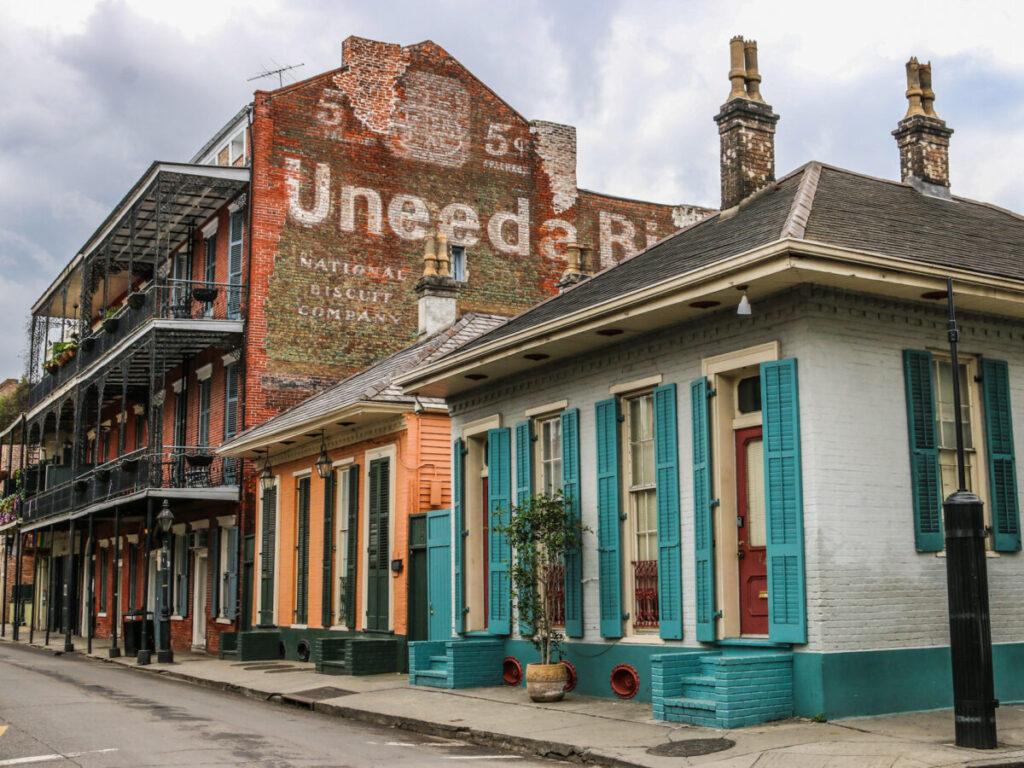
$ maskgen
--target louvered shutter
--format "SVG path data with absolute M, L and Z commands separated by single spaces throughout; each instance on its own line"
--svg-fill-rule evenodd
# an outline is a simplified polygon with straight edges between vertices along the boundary
M 660 636 L 665 639 L 682 639 L 681 553 L 680 506 L 677 433 L 677 400 L 675 383 L 655 388 L 653 393 L 658 544 L 658 591 Z
M 176 614 L 186 618 L 189 614 L 189 577 L 188 564 L 189 558 L 188 533 L 175 536 L 176 568 L 177 577 L 174 585 L 175 593 Z
M 602 637 L 617 638 L 622 636 L 622 612 L 620 558 L 620 507 L 618 401 L 614 398 L 595 403 L 597 476 L 598 525 L 598 563 L 600 632 Z
M 271 626 L 274 622 L 273 608 L 275 586 L 274 582 L 276 545 L 276 524 L 277 490 L 276 486 L 263 492 L 261 543 L 261 558 L 260 571 L 261 589 L 260 612 L 260 624 L 264 626 Z
M 944 547 L 942 520 L 942 500 L 932 374 L 932 356 L 928 351 L 904 350 L 903 355 L 911 468 L 911 477 L 916 547 L 918 551 L 942 551 Z
M 806 643 L 806 622 L 803 529 L 802 484 L 797 367 L 795 358 L 761 364 L 762 413 L 763 429 L 769 607 L 769 637 L 773 642 Z
M 488 633 L 495 635 L 506 635 L 510 633 L 511 598 L 509 573 L 511 552 L 507 534 L 499 532 L 495 529 L 509 524 L 511 503 L 511 431 L 508 427 L 488 430 L 488 505 L 489 509 L 488 560 Z
M 308 617 L 308 584 L 309 562 L 309 524 L 310 502 L 310 478 L 306 477 L 299 480 L 296 552 L 296 569 L 295 622 L 301 624 L 306 624 Z
M 533 461 L 533 454 L 531 422 L 527 420 L 515 425 L 516 487 L 516 505 L 521 508 L 528 504 L 532 495 Z M 521 635 L 532 636 L 532 627 L 520 611 L 518 618 L 519 631 Z M 532 599 L 533 595 L 525 589 L 519 593 L 520 604 L 524 604 Z
M 581 522 L 581 501 L 582 495 L 580 477 L 579 438 L 579 410 L 574 408 L 563 411 L 561 415 L 562 469 L 563 490 L 569 513 L 574 523 L 579 526 Z M 579 545 L 567 551 L 565 557 L 565 629 L 567 637 L 583 637 L 582 541 L 581 540 Z
M 229 438 L 236 434 L 238 427 L 238 411 L 239 389 L 238 364 L 234 363 L 225 367 L 225 413 L 224 417 L 225 433 L 225 438 Z
M 224 614 L 227 619 L 234 620 L 238 613 L 238 575 L 239 553 L 239 531 L 237 527 L 226 529 L 227 543 L 225 570 L 225 579 Z
M 227 318 L 232 319 L 238 319 L 241 315 L 242 256 L 243 248 L 244 218 L 244 211 L 236 211 L 230 215 L 230 226 L 229 257 L 227 281 L 229 285 L 227 305 Z
M 321 614 L 321 626 L 325 628 L 332 625 L 332 601 L 334 538 L 333 534 L 334 520 L 333 508 L 334 504 L 334 473 L 333 469 L 324 482 L 323 531 L 322 577 Z
M 210 531 L 212 556 L 211 560 L 212 585 L 211 594 L 211 615 L 215 618 L 221 617 L 221 597 L 223 582 L 221 562 L 221 536 L 222 532 L 220 528 L 214 528 Z
M 1017 489 L 1015 452 L 1013 438 L 1009 385 L 1008 364 L 1003 361 L 982 359 L 982 377 L 985 412 L 986 444 L 988 459 L 991 516 L 994 532 L 994 550 L 999 551 L 1017 551 L 1021 549 L 1020 522 Z
M 715 617 L 713 511 L 711 476 L 711 444 L 709 398 L 709 382 L 705 376 L 691 383 L 691 408 L 694 506 L 695 586 L 696 606 L 695 615 L 697 640 L 712 643 L 715 639 Z
M 454 595 L 454 631 L 459 634 L 465 631 L 465 617 L 463 568 L 465 527 L 464 518 L 464 487 L 465 447 L 462 438 L 453 441 L 452 460 L 453 485 L 452 490 L 452 503 Z
M 346 547 L 345 604 L 345 620 L 347 628 L 353 631 L 356 627 L 356 610 L 358 547 L 359 466 L 352 466 L 348 471 L 348 526 Z

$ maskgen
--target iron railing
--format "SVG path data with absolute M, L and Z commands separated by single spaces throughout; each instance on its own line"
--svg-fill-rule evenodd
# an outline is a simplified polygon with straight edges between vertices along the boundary
M 658 589 L 658 564 L 656 560 L 632 561 L 634 573 L 635 615 L 633 626 L 637 628 L 653 628 L 659 626 Z
M 42 401 L 76 375 L 101 359 L 149 319 L 164 319 L 198 321 L 207 320 L 240 320 L 245 302 L 246 287 L 238 285 L 200 281 L 170 279 L 157 281 L 130 295 L 123 306 L 110 317 L 103 319 L 95 330 L 81 340 L 69 359 L 51 373 L 47 373 L 31 387 L 28 397 L 30 407 Z
M 238 486 L 239 482 L 239 467 L 237 459 L 213 455 L 209 448 L 192 446 L 170 446 L 156 452 L 143 449 L 132 452 L 100 465 L 84 469 L 72 480 L 37 494 L 26 500 L 24 508 L 24 521 L 35 521 L 150 489 L 193 489 L 200 493 L 204 489 Z

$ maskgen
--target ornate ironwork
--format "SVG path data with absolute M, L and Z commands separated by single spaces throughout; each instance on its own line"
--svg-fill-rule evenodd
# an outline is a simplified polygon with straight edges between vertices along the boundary
M 658 564 L 656 560 L 632 561 L 634 573 L 635 615 L 633 623 L 634 628 L 651 628 L 659 626 L 658 595 Z

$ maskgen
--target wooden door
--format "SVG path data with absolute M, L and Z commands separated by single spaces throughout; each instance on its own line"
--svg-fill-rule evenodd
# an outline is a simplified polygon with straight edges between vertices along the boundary
M 428 640 L 446 640 L 452 638 L 452 570 L 451 547 L 451 519 L 449 509 L 427 512 L 428 624 Z
M 766 556 L 766 539 L 762 428 L 758 426 L 735 431 L 738 528 L 738 544 L 740 599 L 740 627 L 742 635 L 768 635 L 769 610 Z
M 420 514 L 409 516 L 409 545 L 407 573 L 408 581 L 408 623 L 407 640 L 412 641 L 428 639 L 428 601 L 427 544 L 427 516 Z

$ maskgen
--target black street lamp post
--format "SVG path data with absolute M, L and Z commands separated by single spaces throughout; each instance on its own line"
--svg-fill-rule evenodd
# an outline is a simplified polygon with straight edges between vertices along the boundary
M 164 499 L 161 510 L 156 519 L 161 538 L 159 578 L 160 598 L 160 647 L 157 651 L 157 663 L 173 663 L 173 652 L 170 646 L 170 591 L 169 587 L 170 579 L 170 531 L 174 519 L 168 500 Z
M 963 430 L 957 345 L 958 335 L 954 311 L 952 279 L 947 279 L 949 330 L 958 468 L 958 490 L 950 495 L 943 504 L 955 726 L 955 742 L 957 746 L 979 749 L 992 749 L 996 747 L 995 709 L 998 705 L 994 692 L 985 540 L 988 533 L 984 525 L 983 503 L 979 497 L 966 489 Z

